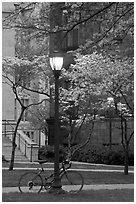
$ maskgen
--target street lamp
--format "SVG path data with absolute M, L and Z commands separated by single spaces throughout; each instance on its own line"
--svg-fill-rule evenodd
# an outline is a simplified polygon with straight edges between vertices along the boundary
M 59 125 L 59 77 L 61 73 L 61 69 L 63 65 L 63 58 L 62 54 L 58 52 L 55 52 L 50 55 L 50 65 L 53 71 L 55 79 L 55 136 L 54 151 L 55 155 L 54 162 L 54 178 L 53 189 L 61 189 L 61 180 L 59 174 L 59 142 L 60 138 Z

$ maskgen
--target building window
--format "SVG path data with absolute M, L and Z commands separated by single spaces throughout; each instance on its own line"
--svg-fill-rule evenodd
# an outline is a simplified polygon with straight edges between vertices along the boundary
M 24 131 L 24 132 L 34 143 L 34 131 Z
M 76 26 L 75 28 L 68 32 L 69 31 L 63 31 L 62 37 L 63 41 L 63 45 L 62 45 L 64 50 L 66 51 L 70 50 L 74 50 L 78 48 L 78 37 L 79 37 L 78 33 L 78 29 Z M 69 26 L 70 23 L 69 20 L 71 17 L 71 12 L 68 7 L 66 8 L 67 7 L 63 8 L 62 17 L 62 23 L 64 26 L 65 27 Z M 80 17 L 79 12 L 73 14 L 77 16 L 76 17 L 78 20 Z
M 73 30 L 67 33 L 65 32 L 63 32 L 63 38 L 62 36 L 63 41 L 63 45 L 62 45 L 64 50 L 68 51 L 69 50 L 74 50 L 78 48 L 78 29 L 73 29 Z
M 34 132 L 32 130 L 31 134 L 31 138 L 34 143 Z

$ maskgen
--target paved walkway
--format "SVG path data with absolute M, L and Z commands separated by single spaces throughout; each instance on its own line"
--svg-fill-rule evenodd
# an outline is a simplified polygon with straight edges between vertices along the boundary
M 108 189 L 108 190 L 123 189 L 134 189 L 134 184 L 103 184 L 101 185 L 84 185 L 82 190 L 104 190 Z M 2 189 L 2 193 L 19 192 L 19 191 L 18 187 L 3 187 Z M 69 188 L 69 186 L 66 187 Z M 66 191 L 66 188 L 65 189 Z

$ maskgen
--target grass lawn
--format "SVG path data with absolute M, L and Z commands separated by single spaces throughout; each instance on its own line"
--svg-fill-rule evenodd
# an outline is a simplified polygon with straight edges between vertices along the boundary
M 72 194 L 68 193 L 64 194 L 56 194 L 58 195 L 46 193 L 34 194 L 8 193 L 3 193 L 2 196 L 2 201 L 5 202 L 134 202 L 134 190 L 132 189 L 124 189 L 120 190 L 83 190 L 78 194 Z M 84 183 L 87 184 L 115 184 L 124 183 L 133 184 L 134 182 L 134 174 L 132 173 L 127 174 L 129 175 L 124 175 L 124 173 L 118 172 L 107 172 L 81 171 L 81 173 L 84 178 Z M 5 187 L 18 186 L 18 182 L 21 175 L 26 172 L 30 170 L 24 170 L 26 169 L 16 170 L 18 169 L 11 171 L 6 170 L 2 170 L 2 186 Z M 47 170 L 47 174 L 51 174 L 51 171 Z M 80 168 L 84 168 L 85 166 L 80 165 Z M 76 169 L 76 164 L 72 167 Z M 86 166 L 87 168 L 91 166 Z M 78 164 L 77 168 L 79 168 Z M 53 166 L 49 166 L 47 167 L 51 167 Z
M 133 184 L 134 182 L 134 174 L 130 173 L 127 175 L 122 174 L 124 173 L 116 172 L 82 172 L 81 173 L 84 178 L 84 184 L 111 184 L 128 183 Z M 26 172 L 31 171 L 29 170 L 12 170 L 14 171 L 3 170 L 2 173 L 2 185 L 3 187 L 18 186 L 18 182 L 21 175 Z M 47 174 L 49 174 L 52 172 L 48 171 L 47 170 Z
M 78 163 L 78 165 L 75 161 L 74 163 L 73 161 L 72 166 L 71 168 L 82 169 L 110 169 L 115 170 L 113 169 L 123 170 L 124 168 L 123 166 L 105 165 L 100 165 L 85 163 Z M 35 168 L 39 167 L 39 164 L 37 163 L 15 163 L 14 166 L 16 168 L 25 168 L 23 167 L 28 168 Z M 54 166 L 54 164 L 52 163 L 47 163 L 43 164 L 43 167 L 46 168 L 53 168 Z M 9 162 L 3 162 L 2 165 L 2 167 L 6 167 L 9 168 Z M 129 166 L 129 170 L 134 170 L 134 167 L 133 166 Z
M 132 190 L 97 190 L 95 191 L 92 190 L 88 191 L 81 191 L 80 193 L 76 194 L 72 194 L 68 193 L 64 194 L 56 194 L 58 195 L 46 193 L 34 194 L 26 193 L 28 194 L 12 193 L 4 193 L 2 196 L 2 202 L 134 202 L 134 191 Z

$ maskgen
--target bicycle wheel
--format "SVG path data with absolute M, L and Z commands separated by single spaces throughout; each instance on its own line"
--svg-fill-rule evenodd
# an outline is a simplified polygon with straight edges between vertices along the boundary
M 29 193 L 27 192 L 34 193 L 32 192 L 37 193 L 38 193 L 42 190 L 43 184 L 43 182 L 42 177 L 35 172 L 28 172 L 24 174 L 20 177 L 20 178 L 18 187 L 20 192 L 23 193 Z
M 68 192 L 75 193 L 77 193 L 82 190 L 84 184 L 84 180 L 82 176 L 79 172 L 73 171 L 66 171 L 68 172 L 64 172 L 61 177 L 61 179 L 62 189 Z

